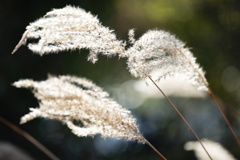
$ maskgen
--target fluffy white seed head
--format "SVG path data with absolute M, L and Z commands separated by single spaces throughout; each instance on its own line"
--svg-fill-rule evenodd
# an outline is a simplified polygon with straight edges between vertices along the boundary
M 84 49 L 89 49 L 90 53 L 88 59 L 89 60 L 94 63 L 97 61 L 97 54 L 101 53 L 108 56 L 113 56 L 124 51 L 124 46 L 122 42 L 118 40 L 112 30 L 110 30 L 106 27 L 102 26 L 98 19 L 91 14 L 80 8 L 69 6 L 67 6 L 61 9 L 54 9 L 46 14 L 45 16 L 27 26 L 22 38 L 19 43 L 14 50 L 13 53 L 22 45 L 26 43 L 27 40 L 35 39 L 38 42 L 29 42 L 28 46 L 30 50 L 41 55 L 49 53 L 57 52 L 65 50 Z
M 50 119 L 54 119 L 64 122 L 72 131 L 72 132 L 78 136 L 93 136 L 100 133 L 103 137 L 122 138 L 128 140 L 137 140 L 141 143 L 145 143 L 145 140 L 138 130 L 135 119 L 128 110 L 124 108 L 116 102 L 109 98 L 108 93 L 104 91 L 99 87 L 87 79 L 70 76 L 60 76 L 58 77 L 49 77 L 47 80 L 38 82 L 31 80 L 21 80 L 14 83 L 13 85 L 20 88 L 31 88 L 35 96 L 39 101 L 39 108 L 31 108 L 29 113 L 21 118 L 21 123 L 24 123 L 37 117 L 41 117 Z
M 156 79 L 160 79 L 169 76 L 175 76 L 189 81 L 200 89 L 206 89 L 208 84 L 204 76 L 204 73 L 197 63 L 195 59 L 189 49 L 184 47 L 186 45 L 182 41 L 178 40 L 175 36 L 167 32 L 160 30 L 150 30 L 137 40 L 125 53 L 120 56 L 128 58 L 128 66 L 129 70 L 133 76 L 138 77 L 144 78 L 148 76 L 151 76 L 150 72 L 158 72 Z M 133 36 L 130 36 L 132 40 Z M 129 34 L 133 35 L 133 33 Z
M 220 143 L 212 141 L 213 140 L 203 139 L 202 141 L 204 145 L 208 151 L 212 158 L 212 159 L 217 160 L 236 160 L 233 155 L 223 147 Z M 208 160 L 209 158 L 205 151 L 204 151 L 202 147 L 199 143 L 200 142 L 194 141 L 189 141 L 191 142 L 187 142 L 184 146 L 184 149 L 190 151 L 188 150 L 192 150 L 194 151 L 196 156 L 198 160 Z

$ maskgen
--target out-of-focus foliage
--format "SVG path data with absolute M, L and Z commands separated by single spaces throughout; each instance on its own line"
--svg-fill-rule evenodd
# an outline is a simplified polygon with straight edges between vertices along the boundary
M 129 107 L 136 117 L 141 131 L 147 139 L 169 159 L 196 159 L 193 153 L 184 151 L 183 144 L 194 139 L 185 126 L 164 99 L 149 98 L 144 101 L 139 100 L 142 96 L 129 89 L 125 92 L 132 92 L 129 97 L 121 97 L 120 93 L 124 94 L 123 90 L 118 91 L 128 80 L 135 79 L 127 72 L 125 60 L 112 59 L 100 56 L 98 62 L 93 65 L 87 61 L 87 51 L 63 52 L 57 55 L 53 54 L 41 57 L 33 54 L 25 47 L 20 48 L 14 55 L 10 54 L 20 39 L 27 25 L 31 22 L 41 17 L 52 8 L 61 8 L 69 4 L 81 7 L 99 17 L 103 25 L 115 30 L 118 38 L 127 40 L 128 29 L 136 28 L 136 38 L 138 38 L 149 29 L 159 28 L 169 31 L 185 42 L 191 49 L 198 62 L 204 69 L 210 86 L 222 101 L 234 127 L 239 134 L 240 130 L 239 109 L 240 103 L 240 56 L 239 52 L 240 32 L 240 0 L 173 0 L 169 1 L 163 0 L 75 0 L 66 1 L 46 0 L 36 1 L 2 0 L 0 4 L 0 101 L 0 115 L 18 125 L 21 116 L 28 113 L 28 106 L 37 107 L 37 102 L 28 91 L 17 89 L 11 86 L 14 81 L 27 78 L 38 80 L 46 79 L 48 73 L 53 74 L 67 74 L 86 77 L 102 86 L 114 96 L 119 103 L 129 105 L 137 101 L 138 107 Z M 67 128 L 58 122 L 37 119 L 20 127 L 36 138 L 62 159 L 152 159 L 158 157 L 147 146 L 109 139 L 104 140 L 99 137 L 91 138 L 80 138 L 73 135 Z M 170 97 L 183 113 L 201 138 L 208 138 L 219 142 L 238 159 L 240 159 L 239 149 L 218 111 L 210 99 L 194 98 Z M 14 144 L 36 159 L 47 159 L 44 155 L 31 144 L 4 125 L 0 124 L 0 139 Z M 131 103 L 124 103 L 131 98 Z

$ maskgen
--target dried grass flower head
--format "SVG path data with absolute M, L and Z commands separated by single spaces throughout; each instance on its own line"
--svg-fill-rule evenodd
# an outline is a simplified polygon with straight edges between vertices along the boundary
M 124 108 L 116 102 L 109 98 L 109 94 L 87 79 L 70 76 L 60 76 L 58 77 L 49 77 L 47 80 L 38 82 L 29 79 L 17 81 L 13 85 L 20 88 L 31 88 L 35 96 L 39 101 L 39 108 L 31 108 L 29 113 L 21 118 L 21 123 L 25 123 L 37 117 L 59 120 L 65 124 L 71 129 L 73 133 L 80 137 L 85 136 L 93 136 L 100 133 L 103 137 L 122 138 L 128 140 L 136 140 L 141 143 L 145 143 L 145 138 L 140 134 L 136 124 L 136 120 L 127 109 Z
M 185 44 L 174 36 L 168 32 L 160 30 L 150 30 L 137 40 L 134 40 L 134 35 L 133 30 L 130 30 L 129 35 L 130 36 L 129 41 L 134 44 L 124 53 L 120 56 L 124 57 L 128 57 L 128 62 L 127 60 L 129 70 L 133 76 L 138 77 L 144 78 L 148 76 L 151 76 L 151 72 L 156 71 L 158 72 L 157 80 L 168 76 L 175 76 L 189 81 L 200 89 L 205 89 L 208 84 L 204 76 L 204 72 L 202 70 L 196 62 L 196 60 L 188 48 L 185 48 Z
M 97 58 L 97 54 L 101 53 L 108 56 L 113 56 L 118 53 L 123 52 L 124 48 L 122 41 L 117 40 L 116 36 L 113 31 L 104 26 L 99 22 L 98 18 L 78 7 L 67 6 L 61 9 L 54 9 L 46 14 L 45 16 L 32 23 L 27 26 L 22 38 L 19 43 L 15 48 L 13 54 L 19 47 L 27 42 L 27 40 L 36 39 L 37 42 L 28 43 L 28 48 L 34 52 L 42 55 L 48 53 L 57 52 L 65 50 L 82 49 L 89 49 L 90 53 L 88 59 L 89 60 L 94 63 L 98 60 Z

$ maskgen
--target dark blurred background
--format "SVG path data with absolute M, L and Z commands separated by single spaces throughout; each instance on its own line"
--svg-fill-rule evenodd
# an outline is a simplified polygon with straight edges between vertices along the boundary
M 136 37 L 139 37 L 149 29 L 157 28 L 169 31 L 184 41 L 194 54 L 198 62 L 206 72 L 206 76 L 212 89 L 224 106 L 224 108 L 239 137 L 240 129 L 239 112 L 240 94 L 240 0 L 234 0 L 173 0 L 169 1 L 163 0 L 63 0 L 43 0 L 39 1 L 21 0 L 0 0 L 0 7 L 0 115 L 26 131 L 63 160 L 96 159 L 102 160 L 145 159 L 160 159 L 148 146 L 122 140 L 103 139 L 99 136 L 92 138 L 80 138 L 73 135 L 67 127 L 58 122 L 39 118 L 23 125 L 19 125 L 20 117 L 29 112 L 29 107 L 37 107 L 38 103 L 29 90 L 14 88 L 11 84 L 19 79 L 30 78 L 36 80 L 43 80 L 47 78 L 47 74 L 67 74 L 85 77 L 90 79 L 107 90 L 116 98 L 115 94 L 111 87 L 116 86 L 134 78 L 127 72 L 125 60 L 118 60 L 118 58 L 108 58 L 100 56 L 98 62 L 94 65 L 86 61 L 88 51 L 64 52 L 57 54 L 51 54 L 41 57 L 33 53 L 23 45 L 13 56 L 11 53 L 23 34 L 27 25 L 44 15 L 53 8 L 61 8 L 69 4 L 78 6 L 98 16 L 103 25 L 115 30 L 117 37 L 126 40 L 129 29 L 136 28 Z M 164 99 L 150 98 L 139 106 L 130 110 L 137 119 L 141 131 L 147 139 L 169 159 L 196 159 L 193 152 L 184 150 L 184 144 L 188 141 L 195 140 L 178 116 Z M 240 159 L 239 149 L 219 112 L 210 98 L 187 98 L 171 97 L 201 138 L 207 138 L 219 142 L 231 152 L 236 158 Z M 0 122 L 0 141 L 8 142 L 16 146 L 34 158 L 40 160 L 49 158 L 21 136 Z

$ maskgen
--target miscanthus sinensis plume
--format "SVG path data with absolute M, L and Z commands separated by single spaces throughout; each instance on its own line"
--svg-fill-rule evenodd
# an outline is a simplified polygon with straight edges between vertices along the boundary
M 156 72 L 158 73 L 156 79 L 159 80 L 168 76 L 177 77 L 188 81 L 197 87 L 198 89 L 207 91 L 211 96 L 221 113 L 223 117 L 234 137 L 239 147 L 240 147 L 240 141 L 230 122 L 226 116 L 220 104 L 215 95 L 210 88 L 204 74 L 205 74 L 202 69 L 196 61 L 196 59 L 191 52 L 186 46 L 185 48 L 185 43 L 178 39 L 173 35 L 168 32 L 160 30 L 151 30 L 147 32 L 141 37 L 137 40 L 134 39 L 134 30 L 129 30 L 129 40 L 133 45 L 125 53 L 120 56 L 127 57 L 128 68 L 131 74 L 136 77 L 141 77 L 143 78 L 148 77 L 164 95 L 163 91 L 160 88 L 152 78 L 151 73 Z
M 168 32 L 160 30 L 150 30 L 137 40 L 134 39 L 134 30 L 129 30 L 129 40 L 132 45 L 125 53 L 119 56 L 127 57 L 128 68 L 131 74 L 136 77 L 141 77 L 143 78 L 148 77 L 169 102 L 182 118 L 188 127 L 191 127 L 186 122 L 181 114 L 171 101 L 165 94 L 152 78 L 151 73 L 156 72 L 158 73 L 156 79 L 159 80 L 168 76 L 177 77 L 188 81 L 197 87 L 198 89 L 207 91 L 211 96 L 216 104 L 226 122 L 236 141 L 240 147 L 240 141 L 232 127 L 221 106 L 219 102 L 210 88 L 204 74 L 205 74 L 202 69 L 196 61 L 196 59 L 193 55 L 188 48 L 185 47 L 185 43 L 178 39 L 173 35 Z M 196 138 L 200 141 L 196 134 L 195 138 Z M 208 154 L 209 158 L 211 159 L 210 155 Z M 203 144 L 201 144 L 203 148 Z
M 90 49 L 88 60 L 94 63 L 98 60 L 96 56 L 100 53 L 109 56 L 113 56 L 119 53 L 124 51 L 124 44 L 118 40 L 112 30 L 104 26 L 99 22 L 98 18 L 78 7 L 67 6 L 61 9 L 54 9 L 46 14 L 45 16 L 28 25 L 23 35 L 21 40 L 15 48 L 13 54 L 21 45 L 26 44 L 27 40 L 30 40 L 27 44 L 28 48 L 34 52 L 41 55 L 49 53 L 57 52 L 65 50 L 84 49 Z M 37 42 L 31 41 L 31 39 L 35 39 Z
M 70 76 L 50 76 L 47 80 L 38 82 L 29 79 L 16 81 L 13 85 L 19 88 L 27 88 L 31 89 L 34 95 L 39 100 L 39 108 L 30 108 L 30 112 L 22 117 L 20 123 L 25 123 L 35 118 L 40 117 L 58 120 L 64 123 L 71 129 L 73 133 L 80 137 L 85 136 L 93 136 L 100 133 L 103 137 L 122 138 L 128 140 L 136 140 L 141 143 L 145 143 L 147 142 L 140 133 L 136 124 L 136 120 L 129 111 L 113 100 L 109 98 L 108 93 L 104 91 L 99 87 L 87 79 Z
M 122 57 L 127 57 L 127 61 L 129 70 L 132 75 L 136 77 L 144 78 L 150 76 L 153 71 L 159 74 L 154 78 L 158 79 L 164 78 L 168 76 L 175 76 L 187 80 L 198 87 L 200 89 L 206 90 L 208 84 L 204 76 L 204 73 L 197 63 L 195 58 L 192 54 L 188 48 L 186 48 L 184 43 L 168 32 L 160 30 L 150 30 L 137 40 L 134 39 L 134 30 L 129 30 L 129 39 L 132 45 L 125 53 L 120 55 Z
M 148 77 L 170 104 L 192 133 L 198 141 L 210 159 L 212 159 L 210 155 L 198 136 L 190 125 L 178 109 L 163 91 L 152 78 L 151 73 L 156 72 L 158 73 L 156 79 L 159 80 L 168 76 L 173 76 L 181 78 L 186 80 L 197 86 L 199 89 L 208 90 L 208 84 L 204 76 L 204 72 L 202 70 L 196 62 L 195 59 L 189 49 L 185 48 L 185 44 L 174 36 L 167 32 L 160 30 L 151 30 L 147 32 L 141 37 L 137 40 L 134 39 L 134 31 L 133 29 L 129 31 L 129 40 L 132 45 L 127 51 L 119 56 L 128 58 L 127 59 L 128 68 L 131 74 L 136 77 L 146 78 Z

